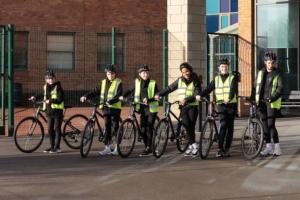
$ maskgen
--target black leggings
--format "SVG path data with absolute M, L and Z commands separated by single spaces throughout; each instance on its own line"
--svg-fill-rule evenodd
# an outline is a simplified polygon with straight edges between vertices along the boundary
M 154 126 L 155 121 L 157 114 L 158 113 L 151 113 L 149 110 L 149 108 L 141 105 L 141 111 L 140 109 L 141 116 L 140 121 L 141 131 L 143 138 L 143 142 L 144 140 L 145 147 L 147 147 L 151 148 L 152 146 L 152 141 Z
M 277 130 L 275 125 L 276 119 L 276 117 L 278 110 L 271 108 L 270 104 L 269 103 L 265 104 L 266 103 L 261 103 L 259 106 L 259 108 L 258 113 L 263 123 L 263 127 L 265 136 L 266 143 L 271 143 L 271 137 L 273 138 L 273 142 L 275 143 L 279 143 L 279 139 Z
M 195 127 L 198 114 L 198 107 L 196 106 L 186 106 L 181 109 L 181 117 L 180 115 L 183 124 L 187 129 L 188 134 L 189 138 L 189 143 L 190 145 L 194 143 L 195 143 Z
M 51 149 L 60 148 L 61 134 L 61 127 L 63 119 L 63 116 L 61 115 L 56 115 L 54 116 L 47 116 L 48 130 L 50 141 Z
M 111 144 L 112 136 L 112 124 L 114 129 L 115 134 L 116 134 L 119 128 L 120 117 L 121 109 L 117 109 L 109 108 L 105 109 L 105 107 L 103 111 L 105 126 L 105 130 L 106 132 L 104 140 L 104 144 L 107 145 Z
M 224 152 L 229 150 L 231 146 L 233 138 L 234 126 L 234 122 L 236 111 L 236 106 L 235 104 L 231 104 L 227 105 L 221 104 L 222 105 L 218 105 L 218 111 L 222 113 L 220 115 L 219 113 L 220 121 L 219 140 L 219 149 Z M 225 145 L 224 146 L 225 139 L 226 141 Z

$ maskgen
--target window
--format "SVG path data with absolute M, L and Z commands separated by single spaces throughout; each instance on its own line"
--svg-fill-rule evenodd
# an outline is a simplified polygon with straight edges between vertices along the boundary
M 209 15 L 211 16 L 207 16 L 206 21 L 207 19 L 207 32 L 215 32 L 219 30 L 219 16 L 217 15 Z
M 23 32 L 19 31 L 21 32 L 15 32 L 14 37 L 14 69 L 26 70 L 27 69 L 28 47 L 28 32 Z
M 206 3 L 206 10 L 207 14 L 218 14 L 219 12 L 219 5 L 220 7 L 219 2 L 219 0 L 207 0 Z
M 74 34 L 72 33 L 49 33 L 47 36 L 47 67 L 52 69 L 63 70 L 72 70 L 74 67 L 74 38 Z
M 111 33 L 99 33 L 97 36 L 97 71 L 100 72 L 104 72 L 104 70 L 107 64 L 111 64 L 112 62 L 112 38 Z M 124 41 L 125 35 L 121 33 L 117 33 L 115 38 L 116 42 L 115 56 L 116 58 L 115 63 L 117 67 L 117 71 L 121 72 L 124 71 Z

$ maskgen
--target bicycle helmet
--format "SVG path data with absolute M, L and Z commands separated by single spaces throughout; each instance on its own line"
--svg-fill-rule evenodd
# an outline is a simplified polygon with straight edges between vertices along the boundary
M 149 66 L 147 64 L 143 64 L 139 66 L 138 73 L 140 73 L 144 71 L 150 71 Z
M 265 52 L 264 56 L 264 60 L 267 61 L 267 60 L 276 61 L 277 59 L 277 58 L 276 54 L 270 51 L 266 51 L 268 52 Z
M 226 58 L 222 58 L 220 61 L 220 65 L 223 64 L 229 65 L 229 60 Z
M 105 72 L 112 72 L 116 73 L 115 65 L 111 64 L 108 64 L 105 69 Z
M 55 74 L 53 70 L 51 69 L 47 69 L 45 72 L 44 77 L 45 75 L 45 78 L 51 77 L 55 77 Z
M 185 62 L 180 65 L 180 70 L 181 72 L 183 68 L 185 68 L 192 72 L 193 72 L 193 67 L 187 62 Z

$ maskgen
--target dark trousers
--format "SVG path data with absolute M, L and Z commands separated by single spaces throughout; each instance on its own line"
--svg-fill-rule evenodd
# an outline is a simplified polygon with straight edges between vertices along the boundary
M 105 130 L 106 132 L 104 140 L 104 144 L 107 145 L 111 144 L 112 136 L 112 126 L 114 130 L 114 132 L 116 135 L 119 128 L 119 124 L 120 120 L 121 109 L 106 108 L 105 107 L 103 111 L 105 126 Z
M 142 132 L 143 139 L 145 146 L 151 148 L 152 146 L 152 141 L 154 126 L 155 121 L 157 114 L 158 113 L 152 113 L 149 111 L 149 107 L 148 107 L 141 105 L 140 114 L 140 118 L 141 134 Z
M 220 117 L 220 121 L 219 140 L 219 149 L 224 152 L 229 150 L 231 146 L 233 138 L 234 126 L 234 121 L 236 113 L 236 104 L 230 104 L 224 105 L 226 104 L 222 104 L 218 105 L 218 112 L 220 112 L 219 117 Z
M 198 107 L 196 106 L 186 106 L 182 108 L 181 109 L 181 113 L 180 118 L 181 116 L 182 124 L 187 128 L 187 132 L 189 137 L 189 143 L 190 145 L 194 143 L 195 143 L 195 127 L 198 114 Z
M 51 149 L 60 148 L 61 134 L 61 127 L 63 119 L 63 115 L 56 115 L 52 116 L 47 116 L 48 130 L 50 141 Z
M 273 142 L 275 143 L 279 143 L 279 139 L 277 130 L 275 125 L 276 119 L 277 113 L 278 115 L 278 110 L 276 109 L 271 108 L 271 107 L 270 103 L 260 103 L 258 111 L 259 116 L 261 119 L 263 123 L 263 126 L 266 143 L 271 143 L 271 137 L 273 138 Z

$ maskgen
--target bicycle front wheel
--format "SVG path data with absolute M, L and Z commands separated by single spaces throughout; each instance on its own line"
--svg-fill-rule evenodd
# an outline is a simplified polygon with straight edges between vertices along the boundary
M 177 129 L 176 138 L 176 144 L 177 148 L 181 153 L 186 151 L 187 147 L 188 149 L 189 142 L 189 138 L 187 130 L 187 128 L 182 124 L 181 123 Z
M 68 146 L 73 149 L 80 149 L 81 140 L 84 130 L 84 128 L 88 119 L 86 116 L 79 114 L 77 114 L 72 116 L 67 120 L 65 122 L 63 128 L 63 134 L 62 132 L 63 139 L 67 145 Z
M 242 152 L 245 158 L 250 160 L 256 158 L 259 154 L 262 149 L 263 145 L 264 137 L 263 130 L 263 126 L 262 122 L 257 119 L 254 118 L 249 121 L 247 126 L 244 130 L 241 140 L 241 146 Z
M 42 143 L 44 138 L 44 129 L 41 122 L 35 118 L 33 117 L 27 117 L 23 119 L 17 124 L 14 134 L 14 141 L 16 145 L 17 148 L 22 152 L 27 153 L 31 153 L 38 149 Z
M 133 121 L 130 119 L 125 119 L 122 123 L 118 131 L 117 138 L 117 147 L 119 155 L 123 158 L 129 157 L 129 156 L 132 152 L 135 145 L 136 135 L 136 128 Z
M 92 145 L 93 141 L 94 134 L 94 130 L 95 122 L 93 120 L 89 120 L 86 125 L 84 129 L 84 130 L 81 142 L 80 149 L 80 153 L 82 158 L 86 158 L 88 155 Z
M 202 159 L 206 159 L 209 154 L 211 147 L 213 143 L 213 135 L 218 133 L 215 125 L 213 121 L 211 120 L 206 120 L 203 126 L 203 127 L 202 131 L 200 135 L 199 148 L 199 154 Z
M 164 153 L 166 149 L 168 139 L 169 131 L 169 122 L 167 119 L 163 119 L 159 121 L 156 127 L 153 135 L 152 144 L 153 155 L 157 158 L 160 158 Z

